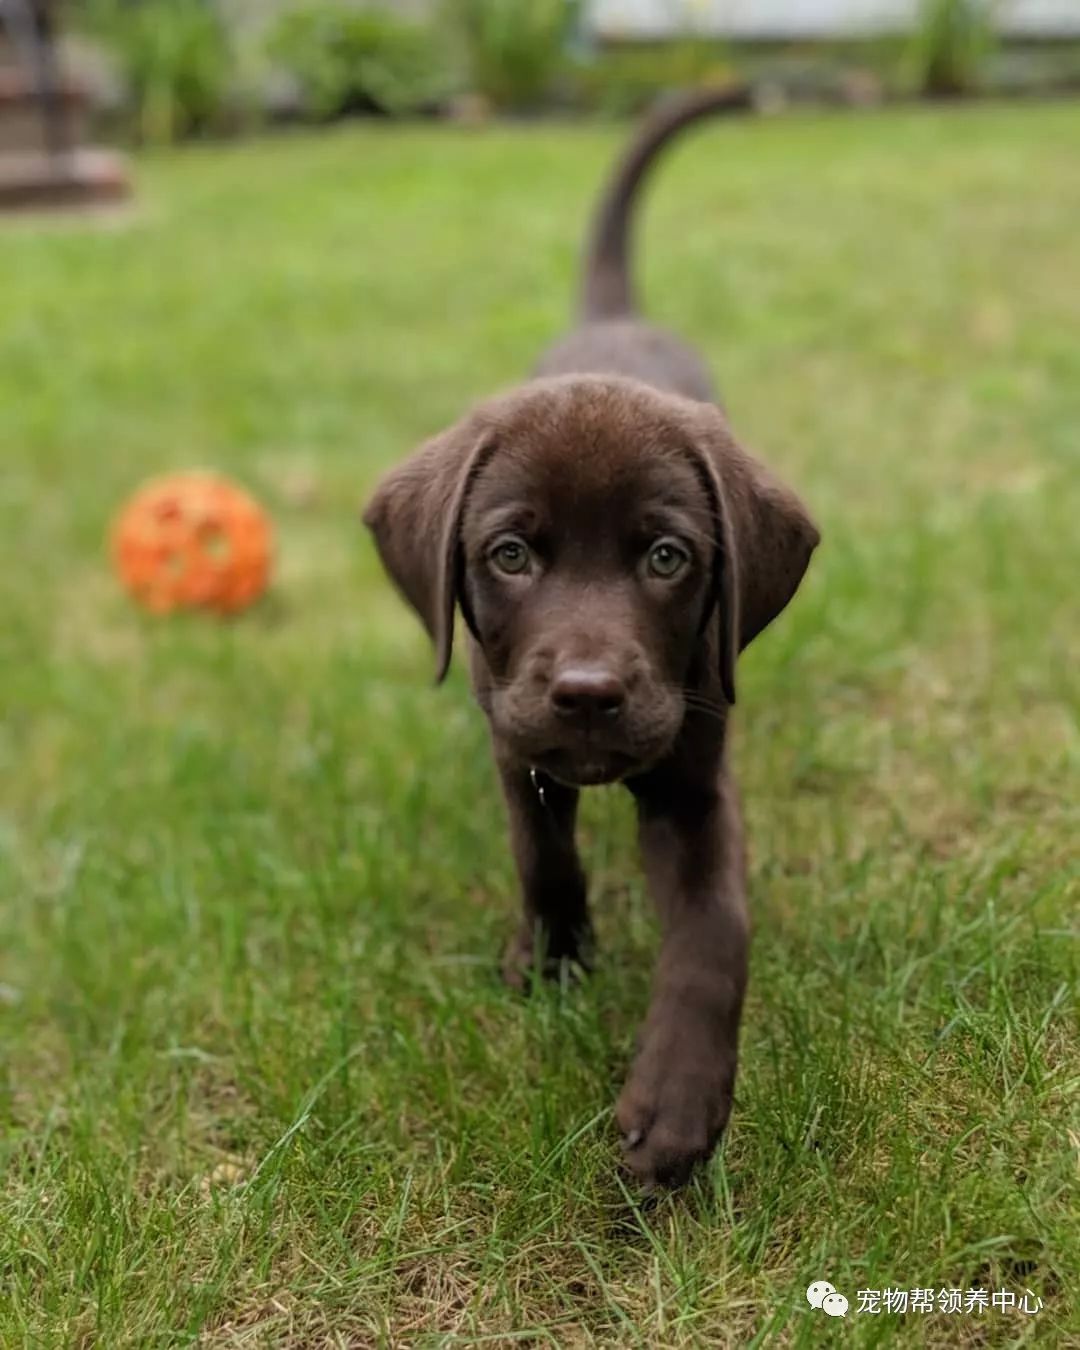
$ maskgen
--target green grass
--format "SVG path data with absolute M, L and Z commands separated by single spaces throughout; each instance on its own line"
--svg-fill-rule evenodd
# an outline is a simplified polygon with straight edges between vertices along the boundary
M 1075 107 L 984 108 L 716 125 L 678 146 L 658 177 L 642 222 L 642 275 L 652 314 L 700 343 L 721 378 L 736 428 L 808 497 L 826 540 L 793 607 L 743 660 L 735 756 L 752 840 L 755 939 L 737 1104 L 723 1152 L 687 1192 L 644 1209 L 619 1178 L 611 1110 L 646 998 L 656 934 L 635 862 L 630 809 L 615 789 L 588 798 L 584 833 L 605 960 L 585 987 L 517 1000 L 493 976 L 516 897 L 484 730 L 461 673 L 436 694 L 423 634 L 393 595 L 358 524 L 357 508 L 381 471 L 482 393 L 515 380 L 567 320 L 584 217 L 623 132 L 616 129 L 360 130 L 142 159 L 136 213 L 123 223 L 0 229 L 0 1343 L 6 1346 L 684 1345 L 1078 1344 L 1080 1108 L 1076 907 L 1080 530 L 1080 114 Z M 112 581 L 102 542 L 116 504 L 147 474 L 201 463 L 221 467 L 257 490 L 279 526 L 280 568 L 272 599 L 235 624 L 140 619 Z M 858 1287 L 1032 1288 L 1046 1300 L 1039 1315 L 855 1315 Z M 826 1277 L 853 1301 L 846 1323 L 808 1312 L 802 1290 Z

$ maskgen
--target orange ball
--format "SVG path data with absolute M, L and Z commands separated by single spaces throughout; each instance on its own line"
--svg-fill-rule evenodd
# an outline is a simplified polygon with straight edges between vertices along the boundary
M 267 587 L 272 559 L 272 532 L 268 516 L 247 492 L 222 477 L 206 472 L 187 472 L 152 480 L 133 495 L 118 514 L 112 530 L 112 556 L 121 580 L 132 596 L 150 612 L 165 613 L 180 609 L 203 608 L 223 614 L 235 613 L 255 601 Z

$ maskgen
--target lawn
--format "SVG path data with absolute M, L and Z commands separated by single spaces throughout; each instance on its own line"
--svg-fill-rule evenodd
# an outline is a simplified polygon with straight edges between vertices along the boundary
M 625 128 L 358 129 L 148 156 L 137 162 L 138 208 L 124 221 L 0 228 L 0 1345 L 9 1346 L 819 1345 L 1076 1345 L 1080 1339 L 1080 1031 L 1077 1020 L 1077 784 L 1080 696 L 1080 107 L 1044 105 L 726 122 L 686 138 L 657 175 L 641 225 L 642 279 L 651 314 L 696 340 L 719 375 L 736 429 L 811 502 L 825 537 L 800 596 L 742 661 L 735 755 L 752 843 L 753 962 L 736 1107 L 723 1151 L 686 1192 L 643 1205 L 619 1173 L 611 1110 L 645 1003 L 657 935 L 634 857 L 632 811 L 617 788 L 587 797 L 583 830 L 604 959 L 585 985 L 513 997 L 494 975 L 517 902 L 485 731 L 461 670 L 437 693 L 424 634 L 390 591 L 357 514 L 378 474 L 482 393 L 517 379 L 568 318 L 584 217 Z M 270 599 L 233 624 L 140 619 L 111 578 L 102 541 L 117 503 L 147 474 L 204 463 L 235 474 L 265 500 L 279 528 L 279 574 Z M 1042 1311 L 857 1312 L 859 1288 L 1031 1290 Z M 827 1278 L 852 1302 L 846 1322 L 809 1310 L 803 1290 Z

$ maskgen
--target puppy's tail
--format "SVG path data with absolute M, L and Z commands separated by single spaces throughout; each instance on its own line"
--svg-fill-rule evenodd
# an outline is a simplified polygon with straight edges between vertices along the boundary
M 629 262 L 633 206 L 642 182 L 661 151 L 675 135 L 690 123 L 721 112 L 746 109 L 751 105 L 750 91 L 743 86 L 701 90 L 663 101 L 647 119 L 617 167 L 598 204 L 589 237 L 585 260 L 581 308 L 582 319 L 589 321 L 613 319 L 636 312 Z

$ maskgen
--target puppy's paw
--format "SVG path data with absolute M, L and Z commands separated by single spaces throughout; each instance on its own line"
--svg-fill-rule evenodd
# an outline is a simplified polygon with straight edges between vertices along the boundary
M 575 980 L 592 969 L 595 949 L 591 928 L 557 933 L 522 926 L 504 948 L 501 970 L 504 982 L 512 989 L 525 993 L 531 987 L 538 964 L 542 979 L 560 980 L 568 976 Z
M 615 1117 L 621 1134 L 626 1164 L 644 1186 L 679 1186 L 687 1182 L 694 1165 L 709 1158 L 725 1127 L 730 1113 L 734 1075 L 734 1058 L 713 1045 L 699 1041 L 678 1026 L 647 1031 L 638 1056 L 616 1106 Z

